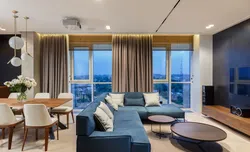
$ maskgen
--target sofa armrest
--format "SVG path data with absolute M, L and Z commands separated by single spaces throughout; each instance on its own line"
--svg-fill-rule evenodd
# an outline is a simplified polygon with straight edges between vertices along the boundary
M 91 152 L 91 151 L 96 152 L 105 152 L 103 151 L 112 152 L 130 152 L 131 150 L 131 137 L 127 135 L 118 136 L 114 135 L 109 135 L 111 136 L 88 136 L 90 137 L 84 136 L 78 136 L 77 139 L 77 152 L 82 152 L 86 151 Z

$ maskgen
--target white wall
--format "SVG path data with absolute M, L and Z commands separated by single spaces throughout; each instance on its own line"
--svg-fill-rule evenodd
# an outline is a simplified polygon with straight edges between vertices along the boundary
M 213 56 L 212 39 L 212 35 L 195 35 L 194 38 L 194 49 L 192 61 L 192 76 L 191 97 L 191 108 L 194 112 L 198 112 L 200 113 L 202 109 L 202 85 L 211 85 L 213 84 L 212 79 L 213 81 Z
M 27 39 L 27 50 L 28 52 L 33 58 L 30 57 L 22 62 L 21 73 L 22 75 L 28 77 L 36 79 L 37 85 L 35 88 L 31 88 L 33 89 L 27 91 L 27 97 L 29 98 L 33 98 L 36 93 L 40 91 L 40 42 L 39 35 L 35 32 L 28 32 Z M 26 36 L 25 32 L 21 32 L 22 39 L 23 38 L 26 42 Z M 22 53 L 26 52 L 25 51 L 25 45 L 22 50 Z

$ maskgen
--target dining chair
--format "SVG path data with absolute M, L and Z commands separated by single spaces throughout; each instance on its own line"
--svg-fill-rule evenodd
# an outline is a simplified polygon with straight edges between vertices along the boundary
M 36 93 L 35 97 L 33 98 L 38 99 L 50 99 L 50 94 L 48 93 Z
M 16 118 L 11 109 L 8 105 L 4 103 L 0 103 L 0 127 L 2 130 L 2 139 L 6 138 L 5 137 L 5 130 L 7 127 L 9 132 L 8 143 L 8 147 L 9 151 L 11 149 L 13 133 L 15 127 L 19 124 L 25 121 L 24 120 L 23 118 Z
M 58 122 L 57 118 L 51 118 L 49 113 L 45 105 L 41 104 L 24 104 L 24 110 L 23 108 L 25 119 L 25 131 L 23 143 L 22 148 L 22 152 L 27 138 L 28 130 L 31 129 L 36 129 L 36 140 L 38 140 L 38 129 L 44 129 L 45 131 L 45 151 L 47 151 L 48 147 L 49 130 L 55 125 L 57 126 L 57 140 L 59 139 L 58 128 Z
M 17 99 L 17 96 L 21 93 L 9 93 L 11 94 L 7 97 L 10 99 Z
M 67 119 L 67 128 L 69 128 L 69 115 L 71 112 L 73 124 L 74 122 L 73 106 L 73 104 L 72 100 L 58 107 L 53 108 L 51 111 L 51 113 L 57 115 L 58 121 L 60 121 L 60 115 L 66 115 Z M 58 99 L 63 99 L 68 98 L 73 99 L 73 94 L 69 93 L 61 93 L 58 95 Z
M 13 107 L 11 108 L 14 114 L 15 115 L 19 115 L 23 114 L 22 107 Z M 10 93 L 10 96 L 9 94 L 8 99 L 17 99 L 17 96 L 21 93 Z

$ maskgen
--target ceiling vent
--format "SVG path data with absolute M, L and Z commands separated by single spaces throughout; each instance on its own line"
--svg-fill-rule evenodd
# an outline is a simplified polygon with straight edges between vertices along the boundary
M 64 27 L 70 30 L 80 30 L 81 29 L 81 25 L 79 20 L 75 18 L 64 18 L 62 21 Z

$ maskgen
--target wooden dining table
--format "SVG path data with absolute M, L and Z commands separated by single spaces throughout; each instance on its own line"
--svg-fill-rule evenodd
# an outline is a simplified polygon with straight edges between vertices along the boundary
M 17 99 L 1 98 L 0 99 L 0 103 L 5 103 L 11 107 L 20 108 L 20 110 L 22 110 L 24 106 L 24 104 L 44 104 L 47 108 L 51 109 L 48 111 L 50 111 L 54 108 L 62 105 L 72 100 L 71 98 L 59 99 L 28 99 L 27 101 L 23 102 L 18 101 Z M 63 123 L 59 121 L 58 124 L 60 129 L 65 129 L 67 128 Z M 55 139 L 53 128 L 50 131 L 50 137 L 51 139 Z M 52 115 L 51 115 L 52 117 L 54 116 Z

